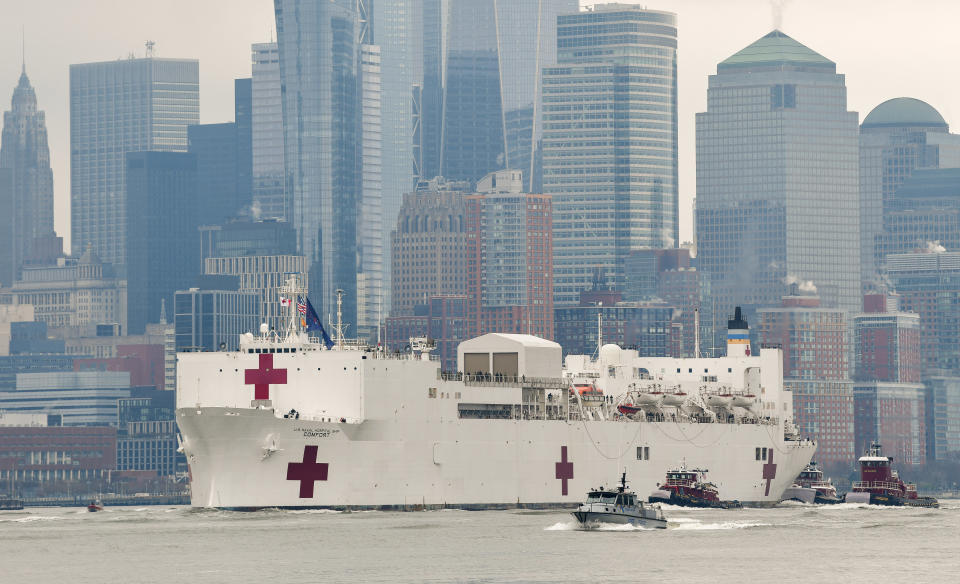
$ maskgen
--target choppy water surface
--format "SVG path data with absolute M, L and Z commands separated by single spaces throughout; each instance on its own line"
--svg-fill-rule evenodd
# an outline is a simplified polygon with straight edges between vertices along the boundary
M 776 509 L 698 510 L 664 507 L 670 523 L 667 530 L 647 530 L 619 527 L 589 532 L 578 531 L 571 515 L 561 512 L 501 511 L 480 512 L 446 511 L 404 513 L 295 511 L 230 512 L 179 507 L 108 508 L 99 514 L 82 509 L 30 509 L 19 512 L 0 512 L 0 583 L 58 582 L 182 582 L 186 583 L 335 582 L 774 582 L 960 582 L 960 501 L 947 499 L 939 510 L 842 505 L 818 507 L 791 504 Z

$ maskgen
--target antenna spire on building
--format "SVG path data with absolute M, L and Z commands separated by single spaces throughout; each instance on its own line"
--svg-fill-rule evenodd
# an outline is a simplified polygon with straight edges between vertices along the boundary
M 154 51 L 156 43 L 151 40 L 145 41 L 146 53 L 146 58 L 153 58 L 155 55 L 155 51 Z

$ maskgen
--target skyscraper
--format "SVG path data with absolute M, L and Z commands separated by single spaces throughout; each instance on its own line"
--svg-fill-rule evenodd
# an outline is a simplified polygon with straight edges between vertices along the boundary
M 125 264 L 126 226 L 125 189 L 126 153 L 146 150 L 183 152 L 187 150 L 187 126 L 199 123 L 199 63 L 195 60 L 148 58 L 70 65 L 71 184 L 72 251 L 86 250 L 88 243 L 103 260 L 118 265 Z
M 529 192 L 540 171 L 534 167 L 535 151 L 540 135 L 540 71 L 555 61 L 557 15 L 577 11 L 577 0 L 515 0 L 511 3 L 492 0 L 448 0 L 442 14 L 443 31 L 441 48 L 443 68 L 442 79 L 443 89 L 440 174 L 451 179 L 476 181 L 491 171 L 502 169 L 523 170 L 525 180 L 524 191 Z M 426 65 L 430 45 L 424 37 L 424 61 Z M 432 72 L 424 69 L 424 91 Z M 424 28 L 430 22 L 425 13 Z
M 9 216 L 2 222 L 6 229 L 0 228 L 0 254 L 10 257 L 0 261 L 0 283 L 7 286 L 12 285 L 25 259 L 29 257 L 36 238 L 54 235 L 53 182 L 44 112 L 38 110 L 36 93 L 29 81 L 24 67 L 13 95 L 10 111 L 4 113 L 2 135 L 0 139 L 0 169 L 8 169 L 8 206 L 4 206 L 4 214 Z
M 904 208 L 900 203 L 916 197 L 898 195 L 901 186 L 917 169 L 960 168 L 960 136 L 949 133 L 949 126 L 938 112 L 927 103 L 913 98 L 901 97 L 885 101 L 876 107 L 864 118 L 860 128 L 860 175 L 861 261 L 865 289 L 876 289 L 878 285 L 878 274 L 888 253 L 905 253 L 912 250 L 888 248 L 889 238 L 900 239 L 902 234 L 891 232 L 887 223 L 890 214 L 915 209 L 914 201 L 909 201 Z M 917 193 L 919 184 L 911 186 L 911 194 Z M 922 241 L 910 243 L 914 246 L 923 245 Z
M 392 237 L 392 305 L 390 313 L 392 317 L 413 316 L 425 307 L 433 296 L 465 295 L 467 289 L 465 212 L 464 195 L 469 193 L 470 183 L 448 181 L 437 178 L 418 186 L 416 192 L 406 193 Z
M 126 158 L 126 223 L 128 227 L 126 245 L 128 293 L 127 297 L 128 325 L 129 334 L 143 334 L 148 323 L 159 322 L 162 309 L 172 315 L 175 292 L 192 286 L 200 272 L 199 264 L 200 248 L 199 219 L 195 212 L 197 162 L 195 155 L 188 153 L 143 151 L 127 153 Z
M 511 333 L 530 334 L 549 339 L 554 337 L 552 252 L 552 207 L 549 195 L 523 193 L 522 174 L 520 170 L 503 170 L 489 174 L 478 182 L 475 194 L 465 196 L 466 218 L 467 287 L 469 300 L 470 336 L 477 336 L 488 333 Z
M 860 306 L 858 143 L 857 113 L 847 111 L 844 76 L 836 73 L 836 64 L 776 29 L 717 65 L 717 74 L 709 77 L 707 112 L 697 113 L 697 199 L 696 226 L 699 269 L 709 278 L 718 313 L 730 312 L 736 304 L 776 306 L 792 282 L 803 281 L 809 290 L 817 289 L 825 307 L 857 311 Z
M 676 67 L 677 28 L 675 14 L 626 5 L 596 5 L 593 10 L 559 17 L 557 28 L 557 66 L 543 68 L 543 191 L 553 195 L 555 300 L 557 305 L 578 303 L 579 293 L 590 286 L 597 268 L 616 289 L 623 288 L 625 259 L 632 250 L 674 247 L 678 237 L 677 180 L 678 172 Z
M 275 0 L 275 7 L 283 105 L 284 157 L 288 219 L 298 231 L 301 253 L 308 258 L 310 295 L 320 315 L 333 310 L 336 305 L 337 289 L 343 289 L 343 317 L 347 323 L 357 323 L 358 220 L 361 192 L 358 152 L 360 127 L 359 82 L 360 24 L 355 0 Z
M 289 219 L 284 194 L 284 160 L 283 117 L 279 57 L 277 42 L 252 44 L 252 134 L 253 195 L 260 217 L 265 218 Z

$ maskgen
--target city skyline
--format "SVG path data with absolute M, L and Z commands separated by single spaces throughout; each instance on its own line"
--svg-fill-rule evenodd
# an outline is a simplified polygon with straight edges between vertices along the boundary
M 144 56 L 144 41 L 155 40 L 158 57 L 200 60 L 201 124 L 233 121 L 233 79 L 250 76 L 250 51 L 252 43 L 269 42 L 274 28 L 273 3 L 267 0 L 243 1 L 243 10 L 236 10 L 236 3 L 214 0 L 198 4 L 175 0 L 163 6 L 132 2 L 118 6 L 96 3 L 79 5 L 42 2 L 11 6 L 0 32 L 0 88 L 14 89 L 20 73 L 21 27 L 25 28 L 26 63 L 42 109 L 46 111 L 55 189 L 56 229 L 67 245 L 70 240 L 69 209 L 69 64 Z M 793 38 L 837 62 L 838 72 L 847 75 L 848 109 L 859 113 L 860 122 L 873 107 L 891 98 L 905 96 L 923 100 L 938 110 L 951 125 L 960 124 L 960 86 L 936 72 L 949 69 L 950 56 L 960 51 L 960 37 L 950 34 L 951 14 L 960 14 L 960 8 L 941 0 L 927 2 L 903 12 L 900 5 L 890 1 L 833 4 L 822 0 L 788 2 L 782 9 L 782 29 Z M 715 70 L 716 64 L 775 28 L 774 3 L 766 0 L 735 0 L 721 4 L 690 0 L 645 2 L 647 8 L 678 13 L 679 152 L 680 160 L 680 241 L 692 240 L 692 206 L 695 189 L 694 138 L 694 113 L 705 110 L 707 77 Z M 75 26 L 79 22 L 96 22 L 111 30 L 111 34 L 89 35 L 90 26 Z M 54 4 L 63 18 L 51 20 L 45 16 Z M 186 22 L 175 16 L 188 8 L 194 17 Z

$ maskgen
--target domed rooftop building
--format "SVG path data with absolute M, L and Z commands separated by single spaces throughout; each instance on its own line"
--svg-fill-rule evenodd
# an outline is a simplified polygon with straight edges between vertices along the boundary
M 909 223 L 907 219 L 897 219 L 902 214 L 897 201 L 907 195 L 915 206 L 917 201 L 927 199 L 931 186 L 926 182 L 908 181 L 916 170 L 960 168 L 960 135 L 950 134 L 948 123 L 936 109 L 924 101 L 909 97 L 898 97 L 879 104 L 864 118 L 861 125 L 860 150 L 861 266 L 864 291 L 872 291 L 871 282 L 879 282 L 878 273 L 892 247 L 890 241 L 902 242 L 921 233 L 931 232 L 932 225 L 913 225 L 910 229 L 913 235 L 903 232 Z M 916 216 L 909 220 L 927 224 L 937 216 L 929 213 L 922 218 Z M 899 192 L 906 181 L 912 184 L 909 195 Z M 945 237 L 949 240 L 960 240 L 959 234 L 955 237 Z
M 937 110 L 927 103 L 918 99 L 907 97 L 899 97 L 885 101 L 874 108 L 864 119 L 861 125 L 861 130 L 885 128 L 900 128 L 907 127 L 918 128 L 941 129 L 945 132 L 949 130 L 948 124 Z

